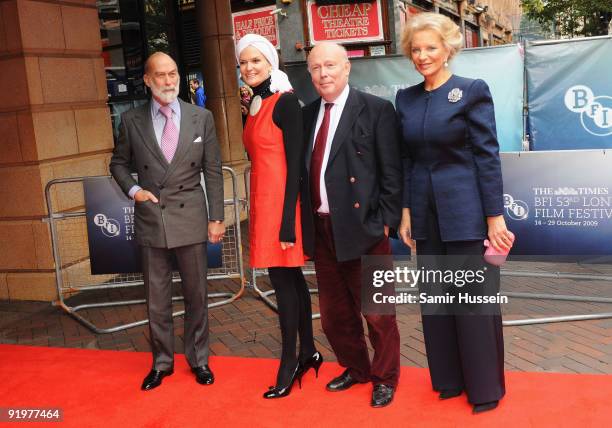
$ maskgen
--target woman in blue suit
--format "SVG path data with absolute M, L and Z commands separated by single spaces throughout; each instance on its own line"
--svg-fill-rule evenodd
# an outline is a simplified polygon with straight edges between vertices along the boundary
M 462 37 L 459 27 L 448 18 L 440 14 L 424 13 L 413 17 L 406 23 L 401 47 L 424 79 L 423 83 L 398 91 L 396 101 L 396 108 L 401 124 L 405 150 L 403 215 L 399 233 L 405 243 L 416 249 L 420 267 L 432 268 L 431 259 L 447 268 L 451 262 L 455 268 L 483 265 L 484 241 L 487 237 L 497 251 L 511 247 L 511 238 L 503 217 L 503 197 L 501 169 L 492 98 L 486 82 L 455 76 L 448 68 L 448 62 L 462 47 Z M 422 311 L 423 330 L 432 385 L 442 400 L 458 396 L 465 391 L 475 413 L 494 409 L 505 392 L 503 365 L 503 338 L 501 316 L 498 303 L 495 311 L 478 312 L 474 315 L 447 308 L 446 313 L 435 315 Z M 499 270 L 488 265 L 487 282 L 499 286 Z

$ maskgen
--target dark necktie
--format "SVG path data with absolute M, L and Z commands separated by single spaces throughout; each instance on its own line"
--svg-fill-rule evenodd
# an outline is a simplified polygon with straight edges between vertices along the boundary
M 315 139 L 310 166 L 310 178 L 311 198 L 314 211 L 316 212 L 321 205 L 320 184 L 320 180 L 322 169 L 328 134 L 330 119 L 330 114 L 333 103 L 325 103 L 325 110 L 323 119 Z

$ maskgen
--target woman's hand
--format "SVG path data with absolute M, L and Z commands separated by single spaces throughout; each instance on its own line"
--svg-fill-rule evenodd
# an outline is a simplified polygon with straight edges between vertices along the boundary
M 281 242 L 281 249 L 284 250 L 291 248 L 296 244 L 292 242 Z
M 498 251 L 509 251 L 512 246 L 513 241 L 511 233 L 507 228 L 505 222 L 503 215 L 499 215 L 497 216 L 487 217 L 488 233 L 488 238 L 492 246 Z
M 416 247 L 415 241 L 411 237 L 411 219 L 410 208 L 402 208 L 402 216 L 400 225 L 399 229 L 399 233 L 400 237 L 404 243 L 406 245 L 410 247 L 412 251 L 415 251 Z

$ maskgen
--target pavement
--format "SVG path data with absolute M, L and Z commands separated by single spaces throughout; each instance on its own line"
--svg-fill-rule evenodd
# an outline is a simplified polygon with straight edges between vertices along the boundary
M 595 320 L 564 322 L 504 327 L 506 370 L 519 371 L 612 374 L 612 318 Z M 62 347 L 149 352 L 149 331 L 146 325 L 106 334 L 96 334 L 73 318 L 59 307 L 48 302 L 18 301 L 0 301 L 0 343 L 39 346 Z M 211 355 L 227 355 L 244 357 L 275 358 L 280 357 L 280 334 L 277 315 L 258 295 L 251 286 L 247 286 L 244 294 L 232 303 L 209 309 Z M 541 293 L 612 298 L 612 281 L 596 279 L 590 280 L 503 275 L 502 280 L 502 292 Z M 511 297 L 510 302 L 503 306 L 504 320 L 549 317 L 565 315 L 608 313 L 612 316 L 612 303 L 579 302 Z M 397 305 L 397 317 L 401 339 L 401 365 L 427 367 L 420 317 L 416 305 Z M 142 304 L 81 310 L 79 313 L 99 327 L 108 327 L 146 319 L 146 306 Z M 563 272 L 612 275 L 612 265 L 581 265 L 573 263 L 558 264 L 527 262 L 510 262 L 505 267 L 509 271 Z M 144 298 L 143 286 L 134 287 L 82 292 L 67 298 L 68 305 Z M 336 360 L 318 320 L 313 321 L 316 346 L 328 362 Z M 240 288 L 240 279 L 221 279 L 209 281 L 209 292 L 234 292 Z M 176 353 L 183 353 L 183 316 L 174 319 Z M 264 275 L 257 278 L 257 286 L 263 289 L 270 289 L 268 278 Z M 312 289 L 316 288 L 315 275 L 306 275 Z M 313 313 L 318 312 L 318 297 L 313 293 Z M 175 284 L 175 294 L 180 296 L 180 286 Z M 245 245 L 245 260 L 248 260 L 248 245 Z M 182 309 L 182 303 L 176 302 L 176 310 Z

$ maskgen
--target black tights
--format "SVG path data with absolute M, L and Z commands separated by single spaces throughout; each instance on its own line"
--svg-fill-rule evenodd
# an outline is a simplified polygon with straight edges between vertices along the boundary
M 313 339 L 311 301 L 308 286 L 305 280 L 300 267 L 272 267 L 267 270 L 276 295 L 282 340 L 282 350 L 280 366 L 278 371 L 276 385 L 281 387 L 287 385 L 298 360 L 304 361 L 316 352 Z M 296 347 L 298 333 L 300 341 L 299 356 L 296 357 Z

